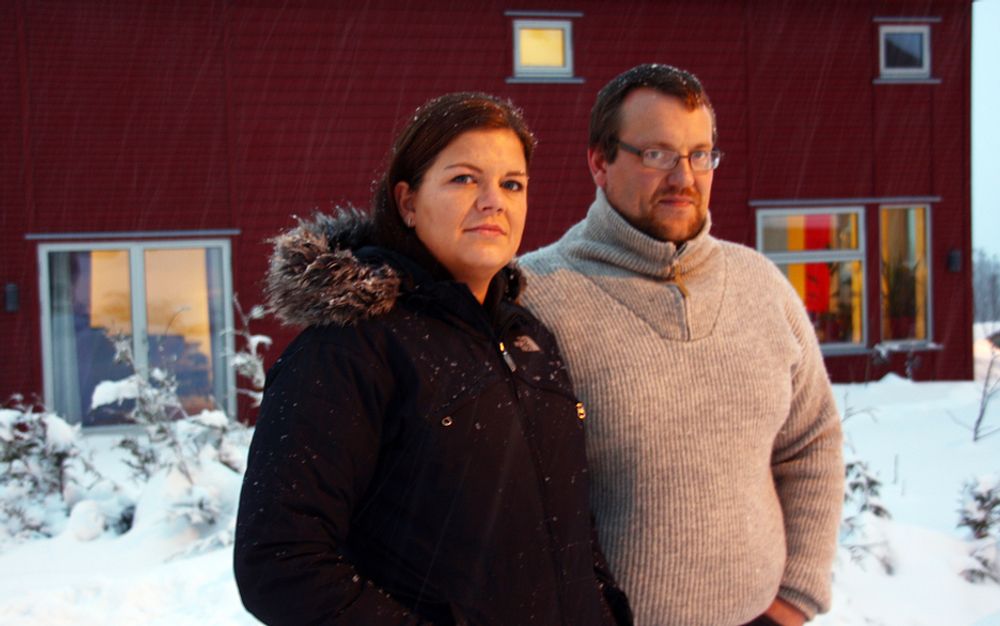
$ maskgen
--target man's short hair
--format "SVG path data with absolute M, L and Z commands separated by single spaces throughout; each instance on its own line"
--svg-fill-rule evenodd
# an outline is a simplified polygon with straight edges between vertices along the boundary
M 589 134 L 589 147 L 600 150 L 608 162 L 614 162 L 617 155 L 619 133 L 621 125 L 621 109 L 623 101 L 630 92 L 639 88 L 651 88 L 663 94 L 678 97 L 690 111 L 704 105 L 712 117 L 712 141 L 714 146 L 717 140 L 717 132 L 714 109 L 701 83 L 694 74 L 670 65 L 650 63 L 638 65 L 622 73 L 613 79 L 600 90 L 591 112 Z

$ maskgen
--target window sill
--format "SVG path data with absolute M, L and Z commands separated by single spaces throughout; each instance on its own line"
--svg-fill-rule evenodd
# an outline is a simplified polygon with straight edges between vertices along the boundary
M 937 78 L 923 78 L 915 77 L 911 78 L 905 77 L 882 77 L 873 79 L 873 84 L 880 85 L 916 84 L 941 84 L 943 79 Z
M 824 357 L 836 357 L 843 356 L 864 355 L 869 353 L 870 349 L 863 345 L 857 344 L 838 343 L 836 344 L 820 344 L 821 352 Z
M 511 84 L 542 84 L 546 83 L 559 84 L 583 84 L 586 79 L 579 77 L 543 77 L 545 76 L 529 77 L 510 77 L 506 78 L 506 83 Z

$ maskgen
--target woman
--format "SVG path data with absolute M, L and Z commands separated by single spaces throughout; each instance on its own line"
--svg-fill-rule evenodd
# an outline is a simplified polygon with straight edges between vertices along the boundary
M 486 94 L 456 93 L 434 99 L 419 109 L 395 142 L 388 167 L 374 193 L 372 219 L 350 210 L 335 217 L 318 216 L 277 239 L 268 278 L 270 307 L 287 322 L 307 327 L 270 370 L 242 491 L 236 532 L 235 569 L 243 603 L 267 623 L 557 625 L 628 623 L 628 604 L 615 586 L 594 541 L 588 505 L 582 406 L 576 402 L 552 336 L 516 302 L 520 275 L 510 262 L 520 242 L 526 213 L 527 168 L 535 141 L 516 109 Z

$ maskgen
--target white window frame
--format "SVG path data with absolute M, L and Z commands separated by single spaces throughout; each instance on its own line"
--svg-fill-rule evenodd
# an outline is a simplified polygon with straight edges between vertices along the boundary
M 880 78 L 894 80 L 918 80 L 931 78 L 932 65 L 931 60 L 931 28 L 929 24 L 916 25 L 912 24 L 880 24 L 879 29 L 879 60 Z M 901 33 L 907 34 L 918 33 L 923 36 L 922 54 L 923 64 L 921 68 L 892 68 L 886 66 L 886 38 L 888 34 Z
M 868 306 L 867 263 L 865 221 L 865 206 L 837 206 L 817 208 L 764 208 L 756 210 L 756 238 L 758 251 L 777 265 L 800 263 L 852 262 L 860 260 L 862 281 L 861 290 L 861 339 L 859 343 L 849 342 L 827 342 L 819 344 L 824 355 L 857 353 L 867 352 L 869 339 L 868 316 Z M 763 249 L 764 237 L 764 220 L 769 217 L 780 217 L 814 215 L 833 215 L 836 214 L 855 214 L 858 227 L 858 248 L 854 250 L 821 250 L 778 252 L 768 252 Z
M 54 397 L 54 364 L 52 360 L 53 339 L 52 334 L 49 252 L 84 252 L 104 250 L 125 250 L 129 251 L 131 323 L 133 329 L 146 328 L 145 281 L 143 251 L 158 249 L 219 248 L 222 256 L 222 286 L 224 331 L 234 329 L 231 241 L 224 239 L 177 239 L 166 241 L 120 240 L 110 241 L 78 241 L 70 243 L 39 243 L 37 250 L 38 255 L 44 400 L 50 407 Z M 224 408 L 231 419 L 236 418 L 236 378 L 235 371 L 230 362 L 235 350 L 234 332 L 225 332 L 222 341 L 225 378 Z M 148 339 L 145 334 L 133 331 L 133 353 L 136 369 L 145 369 L 148 364 Z M 84 426 L 90 431 L 129 429 L 131 425 Z
M 572 21 L 568 19 L 539 19 L 516 19 L 512 20 L 513 32 L 513 78 L 508 80 L 526 79 L 535 82 L 561 82 L 574 78 L 573 38 Z M 563 56 L 566 63 L 561 67 L 547 67 L 527 66 L 521 64 L 520 33 L 521 29 L 555 29 L 563 31 Z
M 881 229 L 881 215 L 883 210 L 904 210 L 922 207 L 926 211 L 925 222 L 926 231 L 924 257 L 927 262 L 927 319 L 926 323 L 927 335 L 926 339 L 884 340 L 880 343 L 895 351 L 904 351 L 914 349 L 928 348 L 933 349 L 940 347 L 934 341 L 934 306 L 932 248 L 932 204 L 928 202 L 915 202 L 910 204 L 894 203 L 882 204 L 878 206 L 878 222 Z M 883 271 L 881 240 L 881 235 L 879 241 L 878 258 L 880 277 Z M 883 321 L 881 299 L 878 304 L 880 334 Z M 878 291 L 878 298 L 882 297 L 880 284 Z

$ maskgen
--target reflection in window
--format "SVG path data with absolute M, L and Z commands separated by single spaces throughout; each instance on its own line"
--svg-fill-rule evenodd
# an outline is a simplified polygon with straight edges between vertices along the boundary
M 175 374 L 182 406 L 189 413 L 225 406 L 227 378 L 224 361 L 225 343 L 221 333 L 226 324 L 225 312 L 230 299 L 223 289 L 224 258 L 222 246 L 178 248 L 126 243 L 115 249 L 61 249 L 57 245 L 47 252 L 48 334 L 48 367 L 53 408 L 68 419 L 88 426 L 123 423 L 132 403 L 90 407 L 94 390 L 100 382 L 121 380 L 133 374 L 132 368 L 115 361 L 114 337 L 123 335 L 131 345 L 136 369 L 158 368 Z
M 884 25 L 879 28 L 880 38 L 879 50 L 880 56 L 880 73 L 883 78 L 929 78 L 931 73 L 930 62 L 930 27 L 926 25 Z
M 866 342 L 864 311 L 864 237 L 861 217 L 862 208 L 758 210 L 758 248 L 779 266 L 802 300 L 816 331 L 819 341 L 827 346 L 861 346 Z
M 907 206 L 903 207 L 882 207 L 880 213 L 881 283 L 880 287 L 882 340 L 929 340 L 928 287 L 929 283 L 928 260 L 927 206 Z

